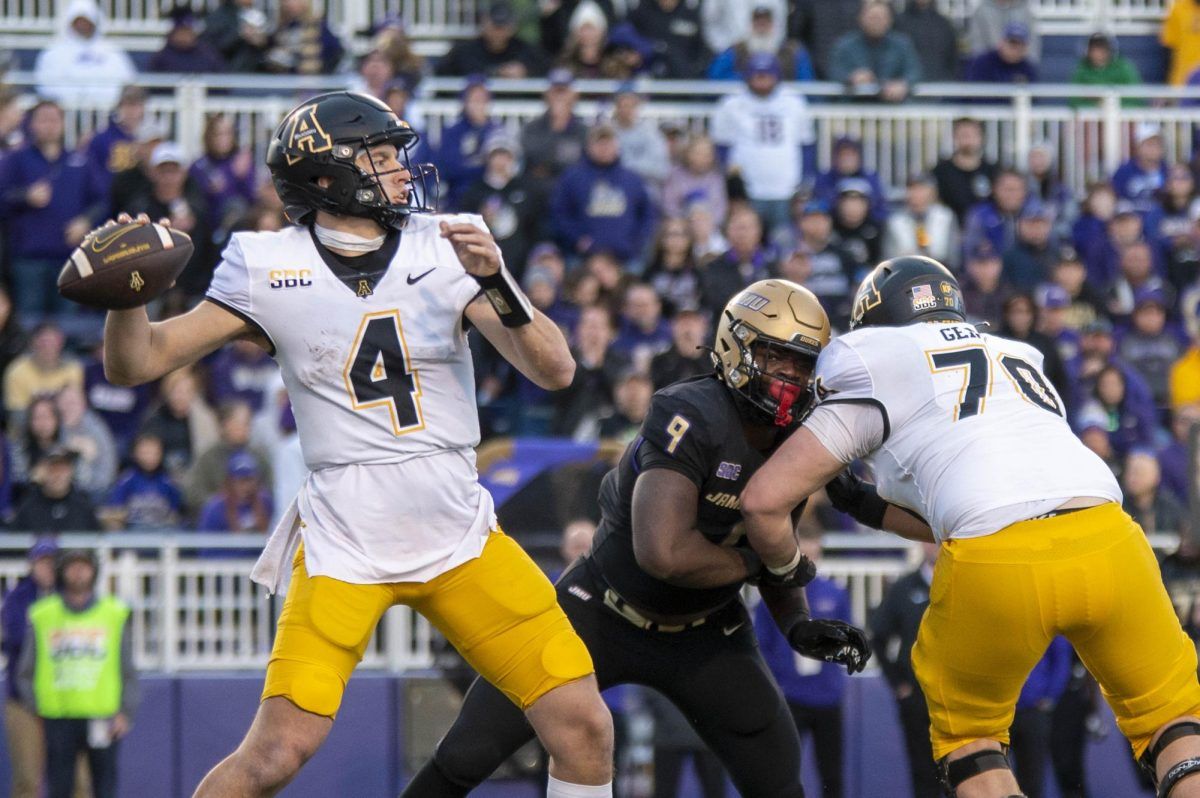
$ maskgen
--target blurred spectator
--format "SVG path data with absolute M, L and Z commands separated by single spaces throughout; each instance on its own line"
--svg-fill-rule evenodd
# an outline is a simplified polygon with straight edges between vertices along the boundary
M 5 241 L 10 264 L 9 270 L 16 304 L 27 318 L 38 318 L 46 314 L 64 314 L 74 311 L 74 306 L 58 294 L 56 280 L 63 263 L 88 232 L 102 210 L 103 197 L 90 179 L 86 155 L 66 149 L 64 141 L 64 112 L 54 101 L 39 101 L 30 110 L 26 119 L 30 143 L 0 160 L 0 206 L 5 224 Z
M 937 184 L 940 200 L 955 213 L 960 225 L 965 223 L 968 212 L 978 203 L 987 199 L 992 192 L 992 181 L 997 170 L 996 164 L 986 159 L 984 149 L 983 123 L 976 119 L 961 117 L 952 122 L 952 135 L 953 149 L 951 155 L 938 161 L 932 172 Z
M 1025 170 L 1029 197 L 1037 200 L 1050 211 L 1055 236 L 1064 236 L 1069 233 L 1071 224 L 1076 216 L 1076 204 L 1071 190 L 1059 176 L 1054 151 L 1051 144 L 1047 142 L 1035 142 L 1029 149 Z
M 723 220 L 717 220 L 708 205 L 702 201 L 693 201 L 686 205 L 685 210 L 687 221 L 693 244 L 693 252 L 699 266 L 704 266 L 724 252 L 729 246 L 722 232 Z
M 147 119 L 142 123 L 130 148 L 130 166 L 112 174 L 108 196 L 104 198 L 110 211 L 114 213 L 126 211 L 132 198 L 148 191 L 151 185 L 149 161 L 154 149 L 160 144 L 167 140 L 167 126 L 156 119 Z
M 1093 395 L 1100 376 L 1106 367 L 1112 366 L 1117 369 L 1124 382 L 1123 402 L 1128 413 L 1137 420 L 1126 424 L 1131 431 L 1137 429 L 1151 431 L 1155 429 L 1155 413 L 1153 399 L 1149 388 L 1136 370 L 1117 356 L 1112 323 L 1104 316 L 1099 316 L 1081 330 L 1080 352 L 1076 374 L 1076 391 L 1085 398 Z M 1109 384 L 1105 401 L 1115 406 L 1118 402 L 1110 400 L 1119 393 L 1113 384 Z M 1142 434 L 1138 432 L 1133 436 L 1137 437 Z
M 643 373 L 647 372 L 652 358 L 670 347 L 672 340 L 669 322 L 662 316 L 662 301 L 652 286 L 645 283 L 632 283 L 625 291 L 617 337 L 612 344 L 613 348 L 629 358 L 634 369 Z
M 1145 289 L 1135 293 L 1129 329 L 1118 339 L 1116 351 L 1121 360 L 1131 365 L 1142 377 L 1150 389 L 1156 406 L 1165 409 L 1169 404 L 1169 379 L 1171 367 L 1183 354 L 1186 348 L 1186 339 L 1176 327 L 1167 324 L 1168 304 L 1164 291 L 1156 289 Z
M 1190 502 L 1191 464 L 1190 448 L 1192 431 L 1200 421 L 1200 404 L 1186 404 L 1172 409 L 1170 428 L 1171 439 L 1157 454 L 1161 475 L 1161 488 L 1166 491 L 1182 506 L 1188 506 Z
M 225 64 L 219 52 L 207 41 L 201 38 L 202 23 L 188 8 L 172 14 L 172 24 L 162 48 L 151 56 L 146 69 L 153 73 L 177 73 L 188 74 L 225 72 Z
M 1064 318 L 1066 326 L 1076 331 L 1080 330 L 1102 313 L 1103 303 L 1103 295 L 1087 282 L 1087 270 L 1073 247 L 1065 246 L 1060 249 L 1051 277 L 1054 285 L 1062 289 L 1062 306 L 1068 310 Z
M 386 17 L 375 29 L 370 46 L 371 51 L 382 54 L 388 61 L 394 77 L 404 80 L 407 86 L 415 87 L 427 72 L 428 66 L 424 58 L 414 50 L 401 18 L 396 16 Z
M 191 236 L 195 249 L 193 256 L 177 281 L 177 287 L 187 295 L 198 296 L 207 289 L 215 264 L 212 259 L 212 241 L 208 207 L 202 190 L 196 181 L 190 180 L 186 167 L 186 158 L 181 148 L 173 142 L 162 142 L 155 147 L 148 162 L 150 182 L 147 189 L 130 197 L 126 210 L 132 215 L 145 212 L 151 219 L 169 218 L 172 227 Z
M 7 288 L 0 284 L 0 377 L 6 374 L 10 365 L 27 351 L 30 337 L 22 327 Z M 7 410 L 7 402 L 0 411 L 0 418 L 3 418 L 3 412 Z
M 583 19 L 594 20 L 592 8 L 600 11 L 604 18 L 603 30 L 611 30 L 619 17 L 611 0 L 547 0 L 538 3 L 540 42 L 543 51 L 547 53 L 561 53 L 568 48 L 568 39 L 570 34 Z
M 164 445 L 166 467 L 174 480 L 180 480 L 192 461 L 216 443 L 219 436 L 219 426 L 215 413 L 202 399 L 195 374 L 187 368 L 168 373 L 160 383 L 160 403 L 150 411 L 141 431 L 160 437 Z
M 342 43 L 330 29 L 324 15 L 314 11 L 311 0 L 279 0 L 275 27 L 270 36 L 267 49 L 262 62 L 266 71 L 274 73 L 305 75 L 329 74 L 335 71 L 345 53 Z
M 1160 35 L 1161 44 L 1171 51 L 1171 64 L 1168 81 L 1171 85 L 1180 86 L 1185 84 L 1189 76 L 1200 64 L 1200 4 L 1186 0 L 1175 0 L 1170 6 L 1164 19 Z
M 812 62 L 807 51 L 797 42 L 785 42 L 783 36 L 786 22 L 783 3 L 771 3 L 755 2 L 750 17 L 750 26 L 745 35 L 733 40 L 729 46 L 716 49 L 717 55 L 707 69 L 707 78 L 717 80 L 745 79 L 748 60 L 755 53 L 775 54 L 781 66 L 781 74 L 786 80 L 809 81 L 816 79 Z M 746 10 L 745 5 L 737 2 L 726 3 L 710 0 L 704 5 L 705 13 L 711 8 L 723 8 L 729 14 Z M 706 36 L 710 29 L 706 26 Z
M 183 514 L 183 494 L 167 473 L 164 464 L 163 441 L 152 433 L 142 433 L 134 440 L 131 450 L 130 467 L 123 471 L 107 497 L 104 506 L 98 510 L 105 529 L 125 529 L 137 531 L 163 531 L 178 527 Z
M 812 56 L 817 77 L 822 80 L 831 80 L 831 55 L 836 42 L 844 35 L 858 29 L 862 0 L 797 0 L 792 9 L 789 24 L 789 38 L 801 41 Z
M 1003 169 L 996 172 L 992 185 L 992 195 L 990 199 L 975 206 L 968 215 L 964 228 L 964 245 L 971 251 L 982 243 L 988 243 L 997 254 L 1007 251 L 1016 241 L 1017 221 L 1026 203 L 1028 190 L 1025 179 L 1018 171 Z
M 1133 156 L 1118 167 L 1112 178 L 1112 185 L 1118 197 L 1135 202 L 1138 212 L 1145 213 L 1153 207 L 1156 196 L 1165 186 L 1168 168 L 1165 159 L 1165 150 L 1161 127 L 1155 122 L 1140 122 L 1135 126 L 1133 138 L 1134 146 Z
M 74 550 L 61 553 L 57 565 L 57 592 L 37 600 L 28 611 L 30 643 L 23 648 L 17 671 L 19 695 L 40 716 L 45 734 L 48 793 L 53 798 L 72 796 L 76 787 L 76 761 L 82 757 L 88 761 L 95 798 L 116 798 L 119 742 L 129 731 L 141 697 L 133 654 L 130 608 L 118 598 L 97 595 L 98 563 L 92 551 Z
M 1006 283 L 1017 290 L 1030 291 L 1050 279 L 1053 268 L 1057 261 L 1058 249 L 1053 238 L 1053 210 L 1035 199 L 1027 203 L 1018 218 L 1016 229 L 1016 242 L 1003 253 L 1003 278 Z
M 254 201 L 257 182 L 252 151 L 239 147 L 233 117 L 219 112 L 207 119 L 202 139 L 204 154 L 193 163 L 187 172 L 203 193 L 208 212 L 207 222 L 209 230 L 226 232 Z M 220 240 L 224 240 L 227 233 L 221 232 Z
M 833 229 L 840 245 L 854 260 L 858 267 L 869 266 L 878 262 L 881 258 L 883 233 L 879 225 L 870 215 L 870 183 L 860 178 L 847 178 L 839 181 L 833 208 Z
M 34 399 L 25 414 L 19 430 L 14 429 L 14 439 L 7 465 L 7 473 L 15 485 L 22 487 L 31 482 L 34 467 L 47 452 L 62 444 L 62 423 L 61 416 L 53 396 L 43 395 Z
M 742 178 L 746 193 L 769 233 L 788 224 L 788 201 L 800 183 L 815 179 L 815 131 L 805 98 L 779 86 L 780 68 L 776 57 L 766 54 L 755 54 L 747 61 L 747 90 L 727 96 L 718 104 L 711 123 L 712 136 L 728 169 Z
M 706 44 L 711 52 L 720 54 L 739 43 L 758 38 L 761 51 L 774 52 L 783 44 L 786 37 L 786 28 L 788 5 L 784 0 L 701 0 L 702 32 Z M 774 21 L 768 38 L 766 31 L 756 27 L 756 15 L 764 12 Z
M 1161 474 L 1158 460 L 1152 451 L 1144 449 L 1132 449 L 1127 455 L 1121 477 L 1124 498 L 1123 509 L 1149 534 L 1161 533 L 1178 534 L 1183 533 L 1187 525 L 1186 511 L 1167 490 L 1160 490 Z
M 86 149 L 87 163 L 93 185 L 102 198 L 107 199 L 114 174 L 137 165 L 136 151 L 138 135 L 146 119 L 146 102 L 148 94 L 144 88 L 137 86 L 127 86 L 122 89 L 115 111 L 110 115 L 108 126 L 93 136 Z
M 973 7 L 968 19 L 966 38 L 966 53 L 973 57 L 997 48 L 1006 35 L 1006 29 L 1013 24 L 1022 25 L 1028 33 L 1028 56 L 1036 62 L 1041 57 L 1041 45 L 1036 16 L 1030 6 L 1029 0 L 981 0 Z
M 1072 74 L 1070 82 L 1079 85 L 1107 87 L 1142 84 L 1142 79 L 1139 70 L 1133 62 L 1119 54 L 1116 39 L 1102 32 L 1096 32 L 1089 37 L 1084 54 Z M 1070 103 L 1073 108 L 1094 107 L 1099 104 L 1099 99 L 1073 98 Z M 1145 101 L 1135 98 L 1121 98 L 1122 105 L 1128 107 L 1141 104 Z
M 669 316 L 682 309 L 694 310 L 700 306 L 700 273 L 693 250 L 693 245 L 686 221 L 678 217 L 668 217 L 659 225 L 657 242 L 644 276 L 667 307 Z
M 1042 798 L 1045 794 L 1046 771 L 1050 760 L 1050 747 L 1051 725 L 1054 709 L 1067 687 L 1074 659 L 1071 646 L 1064 637 L 1056 635 L 1027 678 L 1018 698 L 1011 733 L 1013 770 L 1027 798 Z
M 671 167 L 665 138 L 654 121 L 641 115 L 643 99 L 633 82 L 624 82 L 617 87 L 610 121 L 616 133 L 619 142 L 622 164 L 643 179 L 656 197 Z
M 802 733 L 811 735 L 821 784 L 819 795 L 839 798 L 843 796 L 843 729 L 842 704 L 850 678 L 839 664 L 798 656 L 778 629 L 766 602 L 759 602 L 754 615 L 755 631 L 764 660 L 781 688 L 796 727 Z M 851 621 L 850 597 L 847 590 L 828 578 L 816 576 L 805 588 L 811 616 Z M 821 560 L 821 540 L 819 528 L 800 530 L 799 550 L 816 564 Z
M 28 352 L 12 361 L 4 375 L 4 406 L 11 419 L 13 414 L 20 414 L 28 408 L 35 397 L 45 394 L 52 394 L 67 386 L 83 386 L 83 374 L 81 365 L 72 357 L 64 354 L 65 338 L 60 328 L 46 321 L 32 331 Z
M 80 489 L 94 499 L 99 499 L 112 485 L 116 476 L 118 463 L 116 447 L 111 433 L 98 415 L 88 407 L 85 393 L 80 386 L 66 386 L 57 394 L 56 399 L 61 425 L 60 442 L 76 454 L 75 482 Z
M 1068 325 L 1068 313 L 1072 303 L 1067 291 L 1056 284 L 1042 287 L 1037 294 L 1038 313 L 1036 331 L 1052 342 L 1065 370 L 1068 381 L 1060 390 L 1060 394 L 1067 406 L 1069 416 L 1073 418 L 1077 397 L 1076 386 L 1074 382 L 1075 372 L 1080 360 L 1080 345 L 1078 329 Z
M 461 196 L 483 176 L 485 158 L 484 145 L 489 136 L 503 132 L 502 125 L 491 118 L 491 92 L 482 76 L 474 75 L 469 77 L 460 95 L 462 110 L 457 122 L 443 130 L 439 150 L 436 156 L 442 195 L 440 205 L 449 210 L 457 210 Z
M 26 491 L 9 523 L 9 528 L 20 531 L 36 531 L 40 533 L 58 533 L 74 531 L 96 531 L 100 529 L 93 504 L 86 494 L 74 485 L 76 454 L 61 445 L 45 451 L 33 465 L 31 489 Z
M 710 311 L 714 324 L 720 323 L 719 314 L 729 298 L 751 283 L 769 277 L 773 270 L 774 263 L 770 252 L 762 244 L 762 224 L 757 214 L 751 209 L 739 206 L 731 209 L 726 227 L 729 249 L 721 256 L 708 263 L 701 274 L 701 305 Z
M 215 354 L 209 368 L 209 400 L 212 405 L 219 406 L 231 401 L 245 402 L 254 413 L 263 407 L 265 398 L 278 379 L 279 369 L 272 357 L 258 345 L 249 340 L 236 340 Z
M 804 284 L 816 295 L 831 318 L 838 324 L 848 317 L 852 293 L 857 287 L 857 277 L 858 265 L 850 254 L 841 246 L 833 232 L 833 220 L 829 207 L 820 200 L 811 200 L 805 204 L 800 204 L 797 209 L 799 236 L 792 248 L 803 252 L 809 259 L 811 274 Z
M 610 347 L 615 337 L 610 314 L 607 309 L 597 304 L 582 309 L 572 348 L 576 369 L 572 384 L 566 389 L 553 394 L 556 407 L 552 433 L 579 439 L 594 439 L 597 433 L 600 414 L 611 406 L 613 390 L 619 378 L 628 367 L 628 360 Z
M 892 30 L 893 18 L 891 7 L 887 3 L 876 0 L 868 0 L 859 17 L 859 30 L 847 33 L 837 40 L 831 54 L 829 79 L 848 86 L 850 94 L 855 97 L 876 97 L 887 102 L 900 102 L 908 98 L 912 85 L 921 80 L 921 62 L 908 35 Z
M 6 675 L 5 727 L 11 775 L 10 798 L 40 798 L 45 769 L 45 742 L 40 720 L 32 709 L 21 701 L 17 687 L 17 668 L 26 640 L 29 607 L 38 599 L 53 593 L 55 589 L 55 566 L 58 547 L 52 538 L 39 538 L 28 551 L 29 571 L 4 595 L 0 610 L 0 653 L 4 655 Z
M 917 254 L 928 256 L 944 264 L 957 273 L 961 264 L 961 248 L 959 226 L 953 212 L 939 201 L 936 183 L 929 174 L 922 174 L 910 178 L 907 184 L 904 205 L 889 216 L 885 229 L 883 244 L 883 257 L 892 258 L 900 255 Z
M 547 112 L 523 125 L 519 140 L 525 155 L 525 173 L 537 184 L 546 188 L 568 168 L 579 161 L 585 144 L 588 129 L 574 114 L 577 95 L 573 87 L 573 77 L 566 70 L 556 69 L 548 76 L 548 85 L 543 97 Z
M 870 217 L 881 225 L 886 221 L 888 214 L 888 199 L 879 175 L 865 167 L 861 140 L 851 136 L 841 136 L 834 140 L 831 169 L 818 174 L 813 189 L 814 196 L 832 205 L 844 188 L 843 182 L 851 178 L 858 180 L 857 187 L 864 190 L 870 201 Z
M 1002 260 L 1000 254 L 986 241 L 982 241 L 968 252 L 962 288 L 964 302 L 968 319 L 973 323 L 986 322 L 995 328 L 1000 323 L 1004 303 L 1010 293 L 1002 281 Z
M 414 98 L 416 83 L 405 77 L 396 77 L 385 86 L 382 99 L 398 118 L 406 122 L 423 137 L 425 129 L 425 118 L 419 103 Z M 430 145 L 423 139 L 416 144 L 417 149 L 409 152 L 412 161 L 426 160 L 424 153 L 428 151 Z
M 230 459 L 235 453 L 248 452 L 256 461 L 264 483 L 271 484 L 271 468 L 266 453 L 250 443 L 252 413 L 249 405 L 245 401 L 231 400 L 220 406 L 219 414 L 219 440 L 194 458 L 183 484 L 187 506 L 200 509 L 224 484 Z
M 146 409 L 157 388 L 157 383 L 146 383 L 136 386 L 116 386 L 106 379 L 102 360 L 103 349 L 102 344 L 96 347 L 84 364 L 83 386 L 88 406 L 98 414 L 112 434 L 119 453 L 124 453 L 144 418 Z
M 262 65 L 263 56 L 269 43 L 269 24 L 266 14 L 256 6 L 255 0 L 221 0 L 221 4 L 204 15 L 204 27 L 202 39 L 207 42 L 219 53 L 229 72 L 238 73 L 258 72 Z
M 545 56 L 537 49 L 516 36 L 517 16 L 512 4 L 504 0 L 493 0 L 482 17 L 478 38 L 459 41 L 437 62 L 435 74 L 459 76 L 477 74 L 508 78 L 522 78 L 545 74 Z
M 613 391 L 613 405 L 608 412 L 601 414 L 598 430 L 599 438 L 605 440 L 616 440 L 626 444 L 637 436 L 647 413 L 654 390 L 650 378 L 642 371 L 630 371 L 619 379 Z
M 490 134 L 484 145 L 485 167 L 481 179 L 464 192 L 460 205 L 464 212 L 480 214 L 498 244 L 508 269 L 520 280 L 525 271 L 525 260 L 534 242 L 538 239 L 546 216 L 545 197 L 519 173 L 521 154 L 520 145 L 505 131 L 499 130 Z
M 1064 397 L 1069 395 L 1069 377 L 1059 354 L 1055 341 L 1048 336 L 1038 331 L 1036 323 L 1037 311 L 1033 300 L 1028 293 L 1018 292 L 1010 295 L 1004 303 L 1002 310 L 1002 323 L 999 329 L 999 335 L 1027 343 L 1043 355 L 1041 370 L 1060 395 Z
M 689 204 L 697 202 L 705 204 L 718 224 L 723 222 L 728 210 L 728 201 L 726 181 L 720 170 L 715 147 L 711 139 L 702 132 L 688 137 L 681 165 L 672 168 L 663 186 L 663 210 L 665 215 L 672 217 L 682 216 Z
M 654 391 L 678 381 L 698 375 L 711 374 L 714 368 L 710 355 L 704 348 L 708 340 L 708 326 L 707 317 L 697 310 L 685 309 L 676 313 L 671 322 L 672 345 L 670 349 L 655 356 L 650 365 L 650 375 Z
M 1003 35 L 998 44 L 993 48 L 975 56 L 968 65 L 965 72 L 964 79 L 969 82 L 1023 84 L 1033 83 L 1038 80 L 1037 64 L 1029 57 L 1030 29 L 1023 23 L 1011 22 L 1004 28 Z
M 1104 259 L 1107 246 L 1109 225 L 1114 218 L 1116 207 L 1116 195 L 1111 185 L 1104 182 L 1094 182 L 1088 185 L 1079 217 L 1072 226 L 1072 241 L 1077 252 L 1088 269 L 1089 279 L 1098 287 L 1106 287 L 1111 277 Z
M 594 78 L 613 77 L 612 66 L 606 62 L 608 19 L 598 5 L 591 0 L 586 0 L 578 5 L 570 17 L 568 37 L 557 61 L 557 66 L 567 69 L 577 78 Z
M 696 4 L 679 0 L 637 0 L 630 4 L 627 19 L 639 34 L 653 42 L 657 59 L 665 71 L 658 77 L 683 79 L 700 78 L 711 56 L 705 44 L 702 32 L 700 11 Z
M 951 82 L 957 79 L 959 63 L 959 51 L 958 34 L 952 22 L 939 11 L 934 0 L 910 0 L 895 18 L 895 30 L 908 36 L 912 41 L 921 64 L 921 80 L 928 82 Z
M 273 512 L 271 495 L 262 487 L 263 480 L 255 456 L 246 451 L 237 451 L 229 455 L 226 466 L 226 476 L 219 492 L 208 499 L 202 509 L 196 531 L 207 532 L 229 532 L 234 533 L 253 532 L 264 533 L 268 531 Z
M 106 37 L 104 16 L 95 0 L 71 0 L 62 10 L 58 18 L 56 35 L 49 45 L 38 53 L 34 69 L 38 96 L 73 106 L 84 104 L 106 108 L 116 106 L 121 88 L 136 78 L 136 70 L 128 54 Z
M 22 95 L 16 88 L 5 86 L 0 86 L 0 156 L 7 154 L 19 148 L 24 142 L 25 133 L 23 124 L 24 114 L 20 101 Z
M 610 28 L 604 63 L 604 70 L 612 79 L 627 80 L 643 74 L 652 74 L 656 77 L 662 77 L 667 66 L 660 61 L 655 44 L 640 34 L 630 22 L 625 22 Z
M 929 717 L 926 701 L 913 671 L 910 657 L 922 617 L 928 604 L 935 562 L 940 549 L 937 543 L 921 543 L 922 562 L 916 569 L 900 577 L 888 587 L 880 604 L 871 613 L 868 624 L 872 647 L 884 677 L 896 700 L 901 725 L 903 730 L 913 798 L 941 798 L 942 793 L 929 737 Z
M 357 60 L 357 79 L 355 83 L 354 90 L 382 99 L 386 88 L 394 77 L 391 61 L 383 53 L 373 50 L 366 53 Z
M 1133 312 L 1138 297 L 1148 291 L 1164 292 L 1166 288 L 1164 281 L 1155 273 L 1152 247 L 1144 241 L 1136 241 L 1119 250 L 1120 272 L 1110 287 L 1107 309 L 1110 314 L 1123 320 Z M 1169 303 L 1165 298 L 1161 301 Z
M 1096 428 L 1106 433 L 1111 454 L 1107 456 L 1099 452 L 1106 460 L 1114 459 L 1119 462 L 1135 449 L 1150 449 L 1153 445 L 1155 426 L 1152 413 L 1148 415 L 1140 411 L 1136 402 L 1132 401 L 1128 391 L 1128 382 L 1121 366 L 1112 364 L 1103 367 L 1095 378 L 1090 398 L 1082 404 L 1078 416 L 1077 427 L 1082 433 L 1091 428 Z
M 552 219 L 562 246 L 568 251 L 582 255 L 597 250 L 609 251 L 627 266 L 643 257 L 656 225 L 656 210 L 641 179 L 621 164 L 619 144 L 613 127 L 602 124 L 588 131 L 585 158 L 565 171 L 558 182 L 551 201 Z

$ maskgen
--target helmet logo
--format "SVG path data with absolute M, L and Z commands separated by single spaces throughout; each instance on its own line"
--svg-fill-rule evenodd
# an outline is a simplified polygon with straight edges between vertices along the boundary
M 735 300 L 735 304 L 756 311 L 760 311 L 770 303 L 769 299 L 758 294 L 749 292 L 745 292 Z
M 315 154 L 331 150 L 333 146 L 332 138 L 325 132 L 316 115 L 316 103 L 302 107 L 293 113 L 283 134 L 283 138 L 287 145 L 288 152 L 286 156 L 288 165 L 293 165 L 304 156 L 292 153 L 301 152 Z
M 862 285 L 855 300 L 851 315 L 852 326 L 856 325 L 868 311 L 882 304 L 882 295 L 876 287 L 873 273 Z
M 936 309 L 935 308 L 939 305 L 934 295 L 932 286 L 928 284 L 922 284 L 911 287 L 911 304 L 914 312 Z

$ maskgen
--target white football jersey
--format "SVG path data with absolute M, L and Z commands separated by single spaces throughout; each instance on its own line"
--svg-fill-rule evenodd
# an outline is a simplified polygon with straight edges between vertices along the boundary
M 286 514 L 277 533 L 291 535 L 290 522 L 301 528 L 310 572 L 354 582 L 423 581 L 478 554 L 494 518 L 491 496 L 478 484 L 473 452 L 480 439 L 472 361 L 463 324 L 463 311 L 480 290 L 478 282 L 465 272 L 449 242 L 439 235 L 439 221 L 465 221 L 484 227 L 481 217 L 412 215 L 404 227 L 394 258 L 372 289 L 368 281 L 345 282 L 325 263 L 308 227 L 291 227 L 278 232 L 234 234 L 214 275 L 207 298 L 256 324 L 271 341 L 293 408 L 304 459 L 311 472 L 290 515 Z
M 982 536 L 1053 509 L 1073 497 L 1095 497 L 1121 502 L 1121 493 L 1115 477 L 1102 460 L 1082 444 L 1069 427 L 1062 400 L 1041 371 L 1043 356 L 1028 344 L 982 333 L 967 323 L 926 322 L 899 327 L 866 327 L 836 338 L 819 356 L 814 385 L 819 403 L 811 419 L 818 440 L 827 434 L 817 431 L 825 425 L 818 416 L 844 406 L 869 404 L 881 410 L 882 429 L 856 453 L 864 455 L 883 498 L 921 513 L 940 539 Z
M 816 142 L 813 122 L 804 96 L 779 87 L 767 97 L 758 97 L 747 90 L 727 97 L 719 103 L 712 120 L 712 136 L 716 144 L 729 147 L 729 166 L 738 166 L 750 198 L 758 200 L 785 200 L 790 198 L 804 177 L 801 147 Z

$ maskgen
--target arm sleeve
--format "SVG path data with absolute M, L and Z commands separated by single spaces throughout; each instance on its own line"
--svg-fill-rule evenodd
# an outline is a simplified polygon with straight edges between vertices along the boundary
M 703 486 L 708 470 L 708 446 L 706 417 L 699 410 L 673 396 L 660 394 L 655 396 L 641 430 L 641 440 L 634 454 L 634 467 L 639 472 L 653 468 L 665 468 L 682 474 L 699 487 Z
M 122 635 L 120 657 L 122 681 L 122 688 L 120 712 L 132 721 L 141 702 L 141 689 L 137 670 L 134 663 L 133 652 L 132 631 L 127 617 Z

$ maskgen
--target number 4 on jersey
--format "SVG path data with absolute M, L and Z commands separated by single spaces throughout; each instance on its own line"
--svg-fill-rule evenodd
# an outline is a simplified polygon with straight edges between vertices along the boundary
M 384 407 L 389 411 L 393 433 L 397 436 L 425 428 L 419 401 L 421 393 L 418 371 L 408 368 L 408 355 L 398 311 L 392 310 L 364 315 L 344 370 L 344 379 L 353 410 L 360 411 Z

